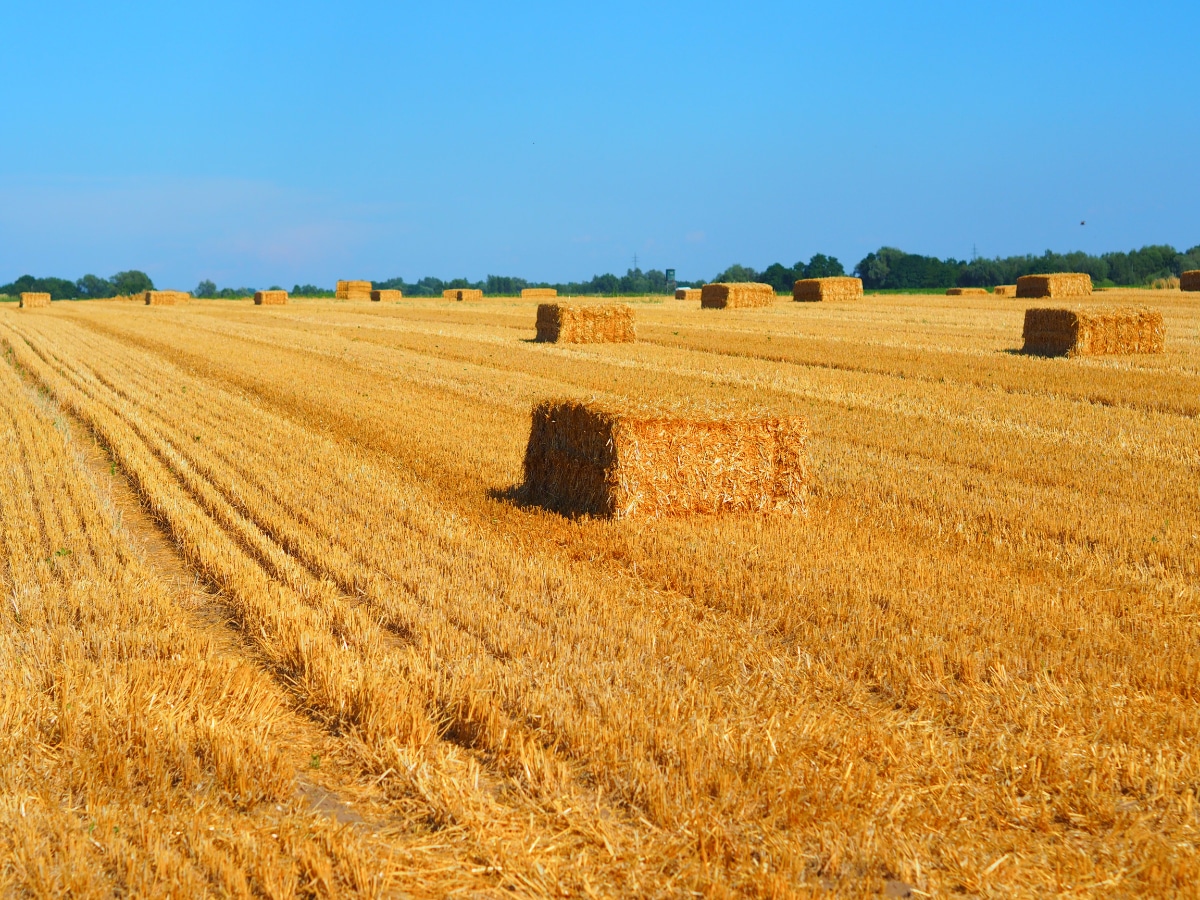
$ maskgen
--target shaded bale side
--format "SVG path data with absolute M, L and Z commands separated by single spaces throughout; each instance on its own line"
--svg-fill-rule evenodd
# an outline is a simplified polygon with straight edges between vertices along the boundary
M 1180 289 L 1183 291 L 1200 291 L 1200 270 L 1189 270 L 1180 274 Z
M 1049 355 L 1082 356 L 1162 353 L 1165 348 L 1165 327 L 1161 312 L 1145 308 L 1074 309 L 1052 308 L 1035 308 L 1026 310 L 1023 329 L 1024 344 L 1022 352 Z
M 186 303 L 192 298 L 189 292 L 163 290 L 157 291 L 147 291 L 142 294 L 144 304 L 150 306 L 163 306 L 176 305 Z
M 862 279 L 846 276 L 822 278 L 797 280 L 793 287 L 793 300 L 799 302 L 814 302 L 856 299 L 863 297 Z
M 21 292 L 19 295 L 19 308 L 36 308 L 49 307 L 51 304 L 51 294 L 43 292 Z
M 538 304 L 536 322 L 537 342 L 577 343 L 620 343 L 637 341 L 632 307 L 622 304 L 581 305 L 561 303 Z
M 701 300 L 702 290 L 698 288 L 678 288 L 675 293 L 675 299 L 694 301 Z
M 993 292 L 994 296 L 1006 296 L 1011 297 L 1016 296 L 1016 285 L 999 285 L 994 287 Z
M 946 296 L 986 296 L 989 292 L 983 288 L 959 287 L 954 287 L 946 290 Z
M 1028 275 L 1018 278 L 1016 292 L 1017 298 L 1041 298 L 1066 299 L 1091 296 L 1093 288 L 1090 276 L 1085 273 L 1056 273 L 1044 275 Z
M 288 302 L 288 292 L 285 290 L 265 290 L 263 291 L 256 291 L 254 295 L 254 305 L 286 305 Z
M 527 288 L 521 290 L 521 298 L 557 298 L 557 290 L 553 288 Z
M 775 291 L 770 285 L 758 283 L 711 283 L 703 286 L 701 290 L 701 308 L 755 308 L 771 306 L 775 298 Z
M 339 299 L 352 300 L 369 300 L 372 289 L 371 281 L 351 280 L 339 280 L 336 284 L 335 297 Z
M 478 300 L 483 298 L 483 291 L 480 289 L 448 289 L 443 291 L 443 298 L 448 300 L 463 301 Z
M 385 289 L 381 290 L 372 290 L 370 293 L 370 299 L 374 302 L 384 302 L 397 301 L 402 299 L 402 291 L 395 289 Z
M 566 514 L 587 514 L 620 519 L 696 513 L 794 511 L 803 507 L 809 478 L 806 421 L 800 416 L 735 418 L 704 420 L 632 414 L 591 402 L 549 401 L 535 405 L 524 463 L 524 494 L 528 500 Z

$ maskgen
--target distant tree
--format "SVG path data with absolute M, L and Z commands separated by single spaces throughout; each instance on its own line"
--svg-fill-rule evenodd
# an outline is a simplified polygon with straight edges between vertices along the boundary
M 148 275 L 138 270 L 130 270 L 117 273 L 110 278 L 115 295 L 130 295 L 154 289 L 154 283 Z
M 95 299 L 114 296 L 116 292 L 111 281 L 92 274 L 87 274 L 76 281 L 77 295 L 82 298 Z
M 821 253 L 815 253 L 803 270 L 803 278 L 819 278 L 845 276 L 845 270 L 838 259 Z M 800 270 L 800 264 L 796 263 L 796 270 Z
M 216 296 L 217 292 L 217 286 L 213 281 L 206 279 L 199 282 L 193 293 L 196 298 L 210 298 Z
M 325 289 L 309 284 L 296 284 L 291 291 L 292 295 L 298 297 L 334 297 L 335 291 Z
M 713 279 L 714 282 L 758 282 L 760 277 L 758 272 L 751 268 L 746 267 L 739 264 L 733 264 Z
M 797 278 L 796 268 L 788 268 L 779 263 L 773 263 L 760 273 L 757 280 L 770 285 L 779 293 L 787 293 L 791 291 Z

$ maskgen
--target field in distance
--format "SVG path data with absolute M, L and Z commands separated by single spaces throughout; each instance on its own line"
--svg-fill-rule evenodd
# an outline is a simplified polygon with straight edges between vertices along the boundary
M 638 343 L 576 346 L 533 343 L 536 300 L 293 301 L 272 309 L 223 300 L 161 308 L 100 301 L 0 313 L 0 429 L 9 448 L 0 471 L 0 682 L 0 798 L 0 892 L 106 896 L 157 890 L 224 895 L 599 896 L 1044 895 L 1057 892 L 1176 893 L 1200 882 L 1200 294 L 1103 291 L 1095 304 L 1152 304 L 1166 316 L 1164 355 L 1050 360 L 1018 354 L 1025 301 L 997 297 L 887 296 L 751 310 L 700 310 L 696 301 L 634 300 Z M 550 397 L 806 415 L 813 482 L 804 513 L 615 521 L 567 518 L 513 501 L 534 402 Z

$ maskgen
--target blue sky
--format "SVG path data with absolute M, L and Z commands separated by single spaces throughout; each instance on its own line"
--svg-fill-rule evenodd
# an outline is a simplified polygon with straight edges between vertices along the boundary
M 849 266 L 883 243 L 937 256 L 1131 248 L 1150 243 L 1200 245 L 1200 65 L 1189 48 L 1200 28 L 1200 5 L 1194 2 L 800 3 L 237 3 L 219 2 L 3 4 L 0 8 L 0 106 L 7 133 L 0 145 L 0 283 L 27 273 L 69 277 L 141 267 L 161 286 L 189 289 L 204 277 L 224 286 L 331 284 L 336 278 L 515 275 L 557 282 L 630 267 L 677 268 L 680 278 L 711 277 L 733 261 L 759 268 L 830 252 Z

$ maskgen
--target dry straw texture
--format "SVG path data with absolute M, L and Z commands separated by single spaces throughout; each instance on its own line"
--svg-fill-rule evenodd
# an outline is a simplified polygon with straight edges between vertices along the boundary
M 48 307 L 51 303 L 51 295 L 48 293 L 36 292 L 21 292 L 20 297 L 19 308 L 26 308 Z
M 1151 353 L 1162 353 L 1164 349 L 1165 329 L 1161 312 L 1144 308 L 1101 309 L 1097 308 L 1070 309 L 1052 308 L 1036 308 L 1026 310 L 1024 322 L 1024 352 L 1068 356 Z
M 1182 273 L 1180 277 L 1180 289 L 1183 291 L 1200 291 L 1200 270 L 1190 270 Z
M 996 296 L 1006 296 L 1011 297 L 1016 296 L 1016 285 L 998 285 L 993 290 L 993 294 Z
M 946 290 L 946 296 L 986 296 L 988 292 L 985 288 L 962 287 L 953 287 Z
M 561 303 L 544 303 L 538 305 L 536 323 L 537 335 L 536 340 L 540 342 L 583 343 L 633 342 L 636 338 L 632 307 L 623 304 L 581 305 Z
M 675 299 L 682 300 L 696 301 L 701 299 L 702 290 L 698 288 L 678 288 L 675 293 Z
M 339 280 L 336 285 L 335 295 L 337 299 L 356 300 L 369 300 L 372 289 L 371 281 Z
M 813 279 L 802 279 L 795 282 L 793 289 L 793 300 L 801 302 L 817 302 L 827 300 L 840 300 L 861 298 L 863 294 L 862 281 L 855 277 L 839 276 Z
M 702 420 L 630 413 L 593 402 L 545 401 L 533 408 L 531 433 L 524 460 L 525 492 L 529 500 L 562 512 L 618 518 L 741 511 L 793 511 L 803 506 L 808 479 L 805 420 L 798 416 Z
M 483 298 L 483 291 L 479 289 L 448 289 L 443 291 L 443 298 L 448 300 L 463 301 L 478 300 Z
M 1045 275 L 1030 275 L 1022 276 L 1018 279 L 1016 296 L 1020 298 L 1045 298 L 1064 299 L 1091 296 L 1092 292 L 1092 283 L 1089 275 L 1085 273 L 1057 273 Z
M 175 305 L 185 303 L 191 300 L 190 292 L 162 290 L 160 291 L 147 291 L 142 294 L 144 305 L 155 306 Z
M 370 293 L 370 299 L 374 302 L 382 302 L 397 301 L 402 299 L 402 291 L 394 289 L 386 289 L 382 290 L 372 290 Z
M 254 295 L 254 301 L 255 305 L 286 305 L 288 301 L 288 292 L 285 290 L 264 290 L 262 291 L 256 291 Z
M 759 283 L 711 283 L 703 286 L 701 290 L 701 307 L 706 308 L 745 308 L 770 306 L 775 298 L 775 291 L 770 285 Z
M 553 298 L 557 297 L 557 290 L 553 288 L 528 288 L 521 291 L 521 298 Z

